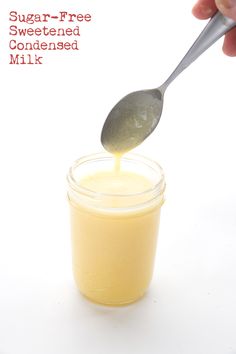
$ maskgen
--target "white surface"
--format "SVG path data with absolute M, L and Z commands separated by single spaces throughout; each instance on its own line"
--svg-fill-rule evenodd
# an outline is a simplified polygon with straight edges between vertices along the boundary
M 150 0 L 135 5 L 131 0 L 113 2 L 88 0 L 76 5 L 71 1 L 43 2 L 38 3 L 27 0 L 14 1 L 1 7 L 1 63 L 0 149 L 1 153 L 0 196 L 1 209 L 0 238 L 0 354 L 78 354 L 143 353 L 180 354 L 236 354 L 236 175 L 235 58 L 227 58 L 221 52 L 221 40 L 167 88 L 163 117 L 156 131 L 136 152 L 158 160 L 165 171 L 167 183 L 166 202 L 163 208 L 154 279 L 146 297 L 135 304 L 121 308 L 108 308 L 94 305 L 81 297 L 76 290 L 71 274 L 70 239 L 65 176 L 72 161 L 80 156 L 103 150 L 99 141 L 100 130 L 107 113 L 120 98 L 130 91 L 158 86 L 172 70 L 205 24 L 192 18 L 191 11 L 192 2 L 173 2 L 170 14 L 170 5 L 162 1 Z M 15 10 L 23 12 L 69 10 L 78 12 L 82 9 L 92 12 L 96 20 L 84 32 L 81 53 L 48 54 L 44 66 L 8 66 L 8 11 Z

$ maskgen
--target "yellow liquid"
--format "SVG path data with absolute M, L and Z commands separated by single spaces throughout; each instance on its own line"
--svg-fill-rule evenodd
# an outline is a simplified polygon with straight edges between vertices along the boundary
M 120 305 L 132 302 L 143 296 L 149 285 L 152 276 L 159 223 L 161 202 L 147 203 L 143 192 L 153 187 L 153 183 L 145 177 L 138 174 L 120 170 L 119 160 L 113 171 L 101 171 L 85 177 L 80 180 L 80 185 L 90 190 L 97 192 L 100 196 L 99 207 L 94 207 L 79 200 L 75 201 L 70 200 L 71 208 L 72 235 L 73 268 L 75 280 L 81 292 L 90 299 L 96 302 L 109 305 Z M 139 204 L 139 208 L 130 208 L 134 201 L 131 194 L 138 194 L 134 202 Z M 102 197 L 103 193 L 112 195 L 108 202 L 106 197 Z M 128 196 L 121 198 L 120 194 Z
M 115 174 L 119 174 L 121 167 L 121 155 L 120 155 L 116 154 L 118 155 L 114 155 L 114 170 Z

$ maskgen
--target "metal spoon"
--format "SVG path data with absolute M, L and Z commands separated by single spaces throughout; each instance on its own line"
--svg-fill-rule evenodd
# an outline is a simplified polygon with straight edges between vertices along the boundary
M 151 134 L 159 122 L 162 113 L 164 94 L 166 89 L 173 80 L 208 48 L 229 30 L 236 25 L 235 21 L 222 15 L 219 11 L 211 19 L 184 57 L 172 73 L 167 79 L 159 88 L 147 90 L 138 91 L 130 93 L 119 101 L 110 112 L 103 126 L 101 137 L 101 141 L 105 149 L 111 153 L 120 154 L 130 150 L 138 145 Z

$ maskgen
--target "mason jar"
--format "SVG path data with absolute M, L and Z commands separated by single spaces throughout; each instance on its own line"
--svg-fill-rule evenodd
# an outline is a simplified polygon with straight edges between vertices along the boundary
M 111 193 L 109 187 L 107 192 L 99 192 L 83 185 L 83 180 L 87 177 L 103 171 L 112 171 L 114 167 L 114 157 L 106 153 L 99 153 L 80 158 L 74 162 L 68 173 L 68 197 L 70 206 L 71 222 L 72 257 L 74 278 L 77 285 L 82 294 L 94 302 L 107 305 L 123 305 L 133 302 L 142 297 L 148 288 L 152 277 L 160 219 L 160 213 L 164 198 L 165 183 L 163 170 L 158 163 L 145 157 L 134 154 L 125 154 L 121 160 L 121 170 L 131 174 L 141 176 L 150 182 L 150 186 L 142 189 L 135 193 L 126 190 L 122 193 Z

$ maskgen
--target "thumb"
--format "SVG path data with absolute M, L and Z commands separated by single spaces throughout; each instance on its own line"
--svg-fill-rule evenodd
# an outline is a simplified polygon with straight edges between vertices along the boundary
M 236 0 L 215 0 L 216 4 L 216 5 L 220 11 L 221 12 L 227 17 L 231 18 L 236 21 Z

